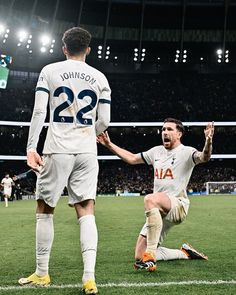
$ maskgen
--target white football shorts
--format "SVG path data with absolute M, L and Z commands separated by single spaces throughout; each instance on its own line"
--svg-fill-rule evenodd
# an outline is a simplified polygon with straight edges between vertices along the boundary
M 52 154 L 44 155 L 44 164 L 37 179 L 36 194 L 36 199 L 42 199 L 51 207 L 56 207 L 64 188 L 67 187 L 68 191 L 69 199 L 68 203 L 72 205 L 92 198 L 95 202 L 96 197 L 98 170 L 98 163 L 96 154 L 87 154 Z
M 12 189 L 13 188 L 4 188 L 4 193 L 3 191 L 4 196 L 10 198 L 11 197 Z
M 179 224 L 186 218 L 188 211 L 190 203 L 189 199 L 181 196 L 182 197 L 169 197 L 171 201 L 171 209 L 165 217 L 163 217 L 163 225 L 158 245 L 162 243 L 170 229 L 175 225 Z M 147 236 L 147 227 L 146 222 L 140 231 L 140 235 L 145 236 Z

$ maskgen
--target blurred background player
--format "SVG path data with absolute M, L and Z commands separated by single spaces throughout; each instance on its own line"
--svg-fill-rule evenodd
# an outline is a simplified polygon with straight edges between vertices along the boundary
M 89 32 L 79 27 L 74 27 L 65 32 L 63 38 L 63 52 L 68 60 L 47 65 L 43 69 L 40 74 L 36 89 L 34 109 L 30 127 L 27 148 L 27 162 L 30 167 L 39 173 L 38 177 L 36 194 L 37 204 L 36 216 L 37 220 L 36 229 L 36 271 L 30 276 L 19 280 L 19 284 L 47 285 L 51 283 L 48 271 L 49 258 L 54 236 L 53 215 L 54 211 L 65 185 L 68 189 L 69 204 L 75 208 L 80 228 L 80 234 L 81 250 L 84 266 L 82 281 L 83 285 L 82 289 L 85 294 L 96 294 L 95 271 L 97 244 L 98 237 L 94 214 L 94 206 L 96 195 L 98 169 L 96 137 L 108 127 L 110 120 L 111 91 L 106 77 L 99 71 L 85 63 L 86 56 L 90 53 L 90 46 L 91 36 Z M 43 152 L 43 160 L 39 155 L 36 150 L 39 137 L 46 115 L 48 100 L 50 109 L 50 121 Z
M 12 178 L 10 177 L 8 173 L 6 173 L 4 178 L 2 179 L 1 184 L 3 187 L 3 194 L 5 203 L 5 207 L 8 207 L 8 200 L 11 196 L 12 192 L 12 187 L 14 183 Z
M 201 152 L 192 147 L 185 146 L 181 143 L 181 139 L 184 132 L 184 127 L 181 121 L 173 118 L 167 118 L 164 122 L 162 129 L 162 139 L 163 145 L 156 146 L 145 152 L 134 154 L 114 144 L 110 140 L 107 132 L 98 136 L 97 141 L 104 145 L 112 152 L 120 157 L 121 159 L 130 164 L 140 164 L 145 163 L 149 165 L 153 165 L 154 171 L 154 192 L 145 196 L 144 202 L 146 222 L 141 231 L 137 241 L 135 252 L 135 268 L 139 269 L 156 270 L 156 260 L 162 260 L 181 259 L 196 258 L 207 259 L 207 257 L 197 251 L 188 244 L 183 244 L 181 250 L 168 249 L 163 247 L 158 248 L 172 226 L 180 223 L 185 219 L 189 208 L 190 202 L 187 196 L 186 189 L 188 183 L 195 165 L 201 163 L 209 161 L 212 151 L 212 140 L 214 132 L 214 127 L 213 123 L 209 123 L 204 131 L 205 135 L 205 145 Z

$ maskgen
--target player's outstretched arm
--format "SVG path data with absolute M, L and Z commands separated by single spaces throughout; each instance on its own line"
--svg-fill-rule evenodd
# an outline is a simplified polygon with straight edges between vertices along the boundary
M 201 163 L 208 162 L 210 159 L 212 152 L 212 144 L 214 132 L 214 122 L 211 122 L 210 124 L 209 122 L 204 131 L 205 137 L 205 144 L 203 149 L 202 152 L 198 151 L 194 154 L 194 159 L 196 164 Z
M 124 161 L 132 165 L 145 163 L 144 162 L 142 158 L 141 155 L 132 153 L 118 146 L 111 142 L 110 138 L 107 131 L 106 131 L 97 136 L 97 142 L 101 144 L 107 148 L 114 154 L 115 154 L 119 157 Z

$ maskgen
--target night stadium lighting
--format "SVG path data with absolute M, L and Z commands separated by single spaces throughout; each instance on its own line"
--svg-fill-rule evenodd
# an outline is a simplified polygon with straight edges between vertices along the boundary
M 103 57 L 100 55 L 98 55 L 98 58 L 101 59 Z
M 6 39 L 5 40 L 4 38 L 3 43 L 6 43 Z
M 144 57 L 143 58 L 142 56 L 141 61 L 144 61 Z
M 8 38 L 9 35 L 7 33 L 3 36 L 6 38 Z
M 22 42 L 27 38 L 28 33 L 26 31 L 22 30 L 18 32 L 18 36 L 21 43 Z
M 100 45 L 98 47 L 99 50 L 102 50 L 103 47 Z
M 133 60 L 136 61 L 138 60 L 137 57 L 134 57 Z
M 119 58 L 116 56 L 114 56 L 114 59 L 117 60 Z
M 217 62 L 220 63 L 223 61 L 220 59 L 218 59 Z
M 40 49 L 41 52 L 44 53 L 46 52 L 46 49 L 43 45 Z
M 109 56 L 105 56 L 105 59 L 109 59 Z
M 110 55 L 110 51 L 108 49 L 106 52 L 107 55 Z
M 5 30 L 5 26 L 2 24 L 0 24 L 0 34 L 4 32 Z
M 142 52 L 146 52 L 146 49 L 144 48 L 143 47 Z
M 138 52 L 138 48 L 134 48 L 134 52 Z
M 99 50 L 97 52 L 99 55 L 103 53 L 101 52 L 103 51 Z
M 53 53 L 53 49 L 50 49 L 49 52 L 52 53 Z
M 200 61 L 203 61 L 205 59 L 202 57 L 200 57 Z
M 110 50 L 110 46 L 107 46 L 107 50 Z
M 175 59 L 175 63 L 178 63 L 178 59 Z
M 222 49 L 217 49 L 216 53 L 219 55 L 222 55 L 223 52 Z
M 50 37 L 46 35 L 42 35 L 44 36 L 41 36 L 41 41 L 43 46 L 47 45 L 47 43 L 48 45 L 50 41 Z
M 229 59 L 228 58 L 224 60 L 226 61 L 224 62 L 229 63 Z

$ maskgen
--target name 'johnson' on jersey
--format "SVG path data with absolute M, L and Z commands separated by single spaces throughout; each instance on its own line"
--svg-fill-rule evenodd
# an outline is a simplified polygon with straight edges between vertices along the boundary
M 43 91 L 48 93 L 49 97 L 49 107 L 50 113 L 49 126 L 43 152 L 44 154 L 59 153 L 97 153 L 95 123 L 98 117 L 103 115 L 99 108 L 100 104 L 110 104 L 111 98 L 111 91 L 106 77 L 99 71 L 85 63 L 77 60 L 68 59 L 68 60 L 47 65 L 41 71 L 37 84 L 36 91 Z

